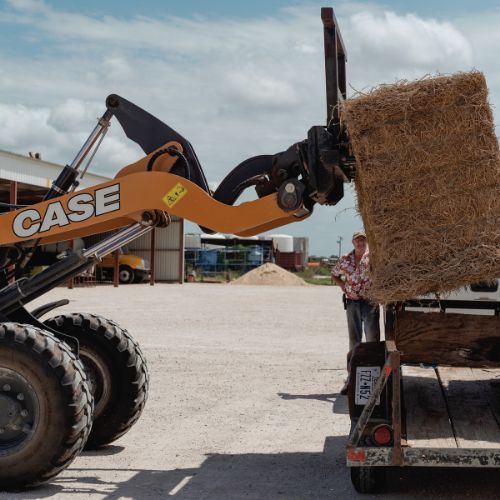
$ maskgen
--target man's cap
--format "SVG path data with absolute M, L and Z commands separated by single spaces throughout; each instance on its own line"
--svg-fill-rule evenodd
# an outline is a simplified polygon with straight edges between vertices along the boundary
M 353 242 L 356 238 L 362 237 L 366 239 L 366 235 L 364 231 L 357 231 L 353 234 L 352 239 Z

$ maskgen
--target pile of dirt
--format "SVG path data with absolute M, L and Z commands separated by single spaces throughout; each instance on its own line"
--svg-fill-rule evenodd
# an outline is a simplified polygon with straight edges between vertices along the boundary
M 496 137 L 485 78 L 479 71 L 382 86 L 344 103 L 342 114 L 357 161 L 356 184 L 359 211 L 364 222 L 371 253 L 372 300 L 381 303 L 400 301 L 431 292 L 445 292 L 467 284 L 500 276 L 500 199 L 499 192 L 500 166 L 498 141 Z
M 283 286 L 307 286 L 308 284 L 301 278 L 273 263 L 267 263 L 250 271 L 230 283 L 236 285 L 260 285 Z

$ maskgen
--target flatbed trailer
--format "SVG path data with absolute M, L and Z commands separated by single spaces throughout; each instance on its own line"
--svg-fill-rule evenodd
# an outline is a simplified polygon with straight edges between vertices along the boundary
M 489 316 L 446 313 L 446 300 L 439 303 L 439 312 L 406 312 L 404 304 L 386 311 L 386 341 L 381 343 L 361 344 L 359 353 L 354 352 L 350 367 L 349 404 L 352 425 L 346 452 L 347 464 L 350 468 L 353 486 L 361 493 L 374 493 L 383 490 L 386 467 L 500 467 L 500 332 L 499 301 L 481 302 L 477 307 L 491 311 Z M 431 301 L 418 301 L 405 306 L 417 305 L 430 311 Z M 455 300 L 449 307 L 475 307 L 470 303 L 458 304 Z M 383 363 L 370 362 L 380 360 L 382 355 Z

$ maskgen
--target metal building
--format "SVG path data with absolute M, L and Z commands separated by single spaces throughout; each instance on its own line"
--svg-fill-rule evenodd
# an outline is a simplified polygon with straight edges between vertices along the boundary
M 31 157 L 0 150 L 0 200 L 6 202 L 24 204 L 30 204 L 36 202 L 41 201 L 46 192 L 63 167 L 60 165 L 42 160 L 37 153 L 38 157 Z M 84 188 L 107 181 L 109 178 L 104 176 L 87 172 L 89 173 L 81 180 L 80 188 Z
M 183 219 L 172 216 L 170 225 L 166 228 L 157 228 L 153 230 L 151 234 L 145 235 L 135 240 L 128 245 L 130 252 L 150 262 L 152 275 L 156 281 L 173 282 L 183 282 L 184 274 L 184 221 Z M 151 251 L 154 247 L 154 253 Z
M 31 204 L 41 201 L 48 189 L 63 167 L 58 164 L 42 160 L 38 154 L 27 156 L 0 150 L 0 201 L 5 203 L 22 204 Z M 154 234 L 148 234 L 128 245 L 129 250 L 139 256 L 147 259 L 150 263 L 154 272 L 154 278 L 159 281 L 178 282 L 182 283 L 184 278 L 184 239 L 183 235 L 184 224 L 182 219 L 172 217 L 172 222 L 167 228 L 154 230 Z M 109 177 L 88 172 L 80 182 L 79 188 L 85 188 L 108 181 Z M 94 242 L 99 239 L 99 235 L 84 239 Z M 156 249 L 153 254 L 152 248 Z

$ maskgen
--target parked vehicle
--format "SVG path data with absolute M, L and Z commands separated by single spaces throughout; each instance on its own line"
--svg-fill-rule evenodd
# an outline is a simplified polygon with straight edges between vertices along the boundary
M 119 282 L 123 284 L 136 283 L 142 282 L 150 278 L 150 266 L 148 261 L 136 255 L 128 253 L 126 248 L 119 250 Z M 114 254 L 108 254 L 102 258 L 102 260 L 97 267 L 97 275 L 98 279 L 112 279 L 114 270 L 115 262 Z

